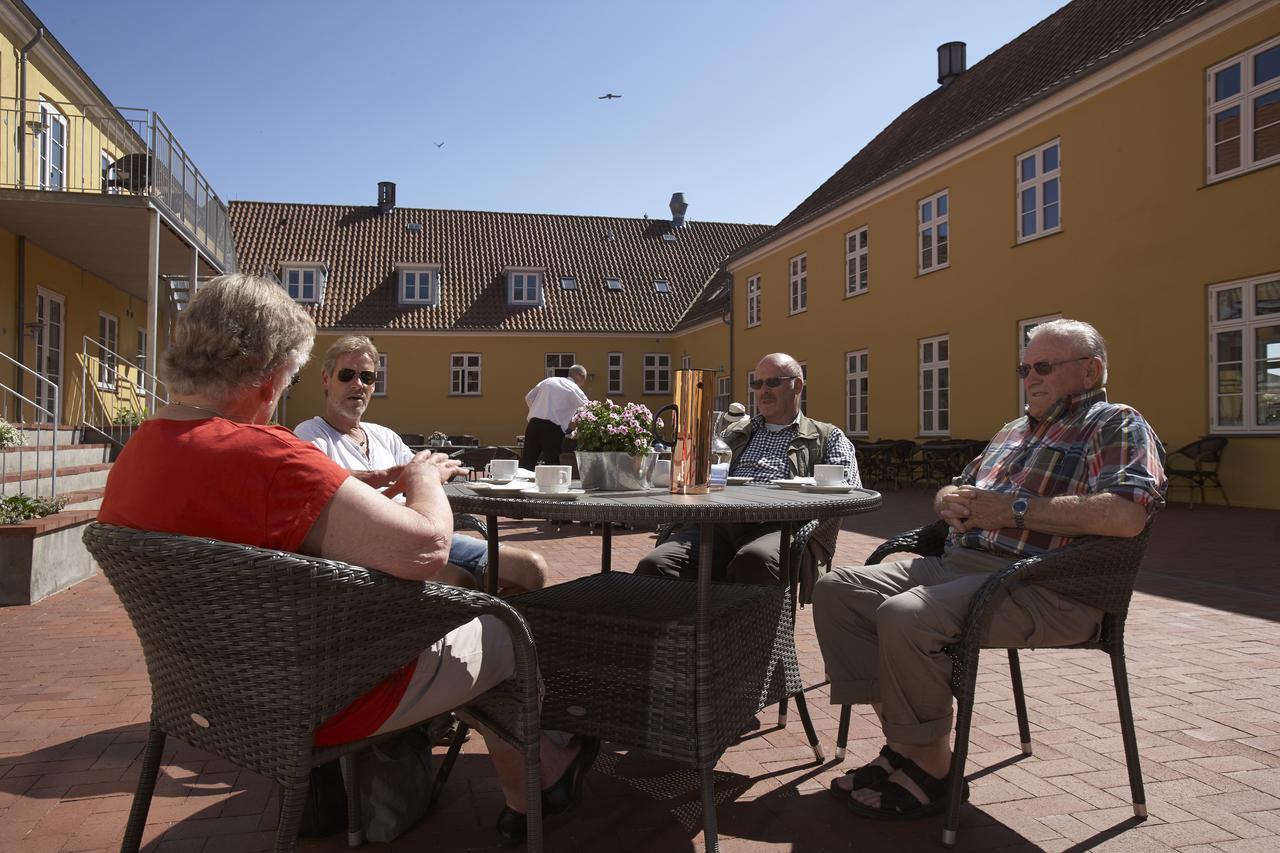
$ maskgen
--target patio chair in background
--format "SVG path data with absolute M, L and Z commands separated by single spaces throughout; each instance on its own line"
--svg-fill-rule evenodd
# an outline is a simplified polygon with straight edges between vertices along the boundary
M 1220 490 L 1225 504 L 1229 507 L 1230 503 L 1218 473 L 1222 456 L 1228 443 L 1227 437 L 1204 437 L 1168 454 L 1165 470 L 1171 487 L 1177 481 L 1185 481 L 1188 488 L 1188 505 L 1193 505 L 1194 490 L 1199 488 L 1201 504 L 1206 502 L 1205 490 L 1207 485 Z
M 1125 621 L 1136 577 L 1153 524 L 1150 519 L 1141 535 L 1131 538 L 1081 537 L 1065 548 L 1049 554 L 1020 560 L 989 578 L 972 599 L 960 642 L 945 649 L 952 662 L 951 687 L 957 703 L 948 800 L 942 843 L 948 847 L 955 845 L 975 694 L 979 653 L 986 630 L 998 602 L 1014 584 L 1042 585 L 1066 597 L 1098 608 L 1105 613 L 1097 640 L 1068 647 L 1104 650 L 1110 657 L 1134 812 L 1140 820 L 1147 816 L 1135 728 L 1129 692 L 1123 642 Z M 936 557 L 943 553 L 948 527 L 942 520 L 887 540 L 869 556 L 866 565 L 878 564 L 889 554 L 904 552 Z M 1007 650 L 1022 750 L 1025 755 L 1033 753 L 1017 648 Z M 845 756 L 851 709 L 847 704 L 841 710 L 836 756 L 839 761 Z
M 461 446 L 480 446 L 480 441 L 476 436 L 468 434 L 452 434 L 448 436 L 450 444 L 456 447 Z
M 517 675 L 467 706 L 468 713 L 524 752 L 530 850 L 541 850 L 538 677 L 536 656 L 526 622 L 507 603 L 482 593 L 429 582 L 411 582 L 342 563 L 199 538 L 95 524 L 87 528 L 83 539 L 127 611 L 143 649 L 152 691 L 151 720 L 138 783 L 121 848 L 133 852 L 139 848 L 168 735 L 272 779 L 279 785 L 281 805 L 275 847 L 277 853 L 294 849 L 312 768 L 341 756 L 345 765 L 369 740 L 333 747 L 313 747 L 314 733 L 319 724 L 382 681 L 397 666 L 412 659 L 450 631 L 480 615 L 493 615 L 510 630 Z M 360 801 L 353 772 L 343 772 L 348 784 L 348 839 L 358 843 Z

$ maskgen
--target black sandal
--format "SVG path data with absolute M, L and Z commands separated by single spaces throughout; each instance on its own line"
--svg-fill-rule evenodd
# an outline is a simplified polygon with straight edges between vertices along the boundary
M 887 769 L 874 761 L 858 768 L 846 771 L 843 776 L 832 779 L 829 787 L 832 795 L 839 798 L 846 798 L 855 790 L 875 787 L 887 780 L 894 771 L 900 768 L 906 759 L 886 744 L 881 749 L 878 757 L 891 766 Z M 845 778 L 851 779 L 852 787 L 847 790 L 839 784 Z
M 581 804 L 585 779 L 591 770 L 600 749 L 601 741 L 593 737 L 576 738 L 580 744 L 580 750 L 556 782 L 542 791 L 542 812 L 545 819 L 571 814 Z M 515 811 L 504 804 L 497 821 L 496 828 L 500 845 L 509 846 L 524 843 L 527 833 L 526 814 Z
M 847 803 L 849 810 L 863 817 L 880 820 L 912 820 L 938 814 L 946 810 L 949 777 L 939 778 L 931 776 L 910 759 L 902 758 L 903 763 L 894 773 L 881 783 L 871 787 L 881 795 L 879 807 L 868 806 L 851 797 Z M 906 777 L 903 781 L 910 781 L 928 800 L 923 801 L 909 789 L 895 780 L 899 774 Z M 970 796 L 967 779 L 962 786 L 961 801 L 966 802 Z

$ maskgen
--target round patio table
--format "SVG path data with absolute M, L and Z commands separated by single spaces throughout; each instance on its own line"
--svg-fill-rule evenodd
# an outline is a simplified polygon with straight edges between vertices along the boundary
M 803 699 L 793 633 L 795 591 L 789 545 L 794 524 L 876 510 L 882 502 L 879 493 L 862 488 L 836 494 L 786 489 L 770 485 L 732 486 L 703 495 L 674 495 L 664 488 L 641 491 L 590 491 L 567 501 L 526 493 L 491 496 L 462 483 L 445 486 L 453 511 L 484 515 L 488 521 L 489 592 L 497 592 L 498 517 L 602 523 L 602 573 L 510 598 L 530 624 L 545 683 L 543 727 L 594 735 L 693 765 L 701 771 L 705 850 L 717 851 L 713 770 L 719 757 L 762 706 L 792 696 L 818 760 L 823 756 Z M 700 524 L 701 536 L 697 582 L 610 572 L 611 524 L 655 525 L 668 522 Z M 713 527 L 716 523 L 782 523 L 780 585 L 712 583 Z

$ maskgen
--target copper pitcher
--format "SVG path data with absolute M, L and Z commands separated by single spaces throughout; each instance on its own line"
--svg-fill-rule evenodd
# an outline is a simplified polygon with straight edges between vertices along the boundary
M 674 412 L 673 421 L 674 438 L 671 465 L 670 493 L 675 494 L 707 494 L 710 490 L 710 472 L 712 461 L 713 408 L 716 370 L 685 368 L 674 371 L 674 403 L 664 407 L 656 413 L 655 419 L 670 410 Z

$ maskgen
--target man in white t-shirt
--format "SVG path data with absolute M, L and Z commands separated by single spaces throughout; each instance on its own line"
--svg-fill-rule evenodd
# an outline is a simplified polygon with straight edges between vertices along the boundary
M 301 438 L 314 444 L 334 461 L 374 488 L 385 488 L 397 480 L 404 466 L 415 456 L 397 433 L 385 427 L 361 420 L 371 400 L 376 378 L 377 350 L 367 336 L 344 336 L 332 345 L 325 354 L 321 376 L 325 403 L 325 413 L 298 424 L 294 431 Z M 499 587 L 516 593 L 545 586 L 547 568 L 544 558 L 538 553 L 524 549 L 501 545 Z M 488 557 L 487 542 L 454 532 L 449 561 L 457 570 L 449 579 L 458 585 L 481 588 Z
M 538 464 L 559 464 L 563 441 L 571 419 L 579 407 L 589 401 L 583 390 L 587 382 L 589 372 L 581 365 L 575 364 L 569 369 L 567 377 L 552 376 L 541 381 L 527 393 L 525 398 L 529 411 L 520 465 L 531 470 Z

